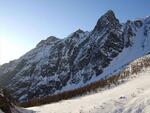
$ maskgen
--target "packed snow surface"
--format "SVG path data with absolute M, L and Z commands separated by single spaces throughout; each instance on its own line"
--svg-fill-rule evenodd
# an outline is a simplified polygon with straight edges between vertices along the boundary
M 131 76 L 136 78 L 130 79 L 129 80 L 129 81 L 123 84 L 113 88 L 102 91 L 98 93 L 87 95 L 89 96 L 80 97 L 68 100 L 61 101 L 57 103 L 50 104 L 36 107 L 26 108 L 29 110 L 28 113 L 32 113 L 30 112 L 32 111 L 36 113 L 150 113 L 150 71 L 146 71 L 136 75 Z

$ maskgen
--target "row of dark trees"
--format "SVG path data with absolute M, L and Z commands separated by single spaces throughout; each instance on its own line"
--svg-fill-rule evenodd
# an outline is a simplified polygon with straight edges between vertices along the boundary
M 12 107 L 13 109 L 13 103 L 12 105 L 13 99 L 10 95 L 9 91 L 5 89 L 2 89 L 0 85 L 0 109 L 5 113 L 12 113 L 11 110 Z
M 135 62 L 132 63 L 122 71 L 117 74 L 113 75 L 109 77 L 109 76 L 104 79 L 98 81 L 85 86 L 74 90 L 68 91 L 61 93 L 53 95 L 51 95 L 44 97 L 34 99 L 27 101 L 29 102 L 18 103 L 19 106 L 26 107 L 30 107 L 37 106 L 50 103 L 55 102 L 57 102 L 64 99 L 69 99 L 73 97 L 79 96 L 88 93 L 86 92 L 91 92 L 95 91 L 100 88 L 103 88 L 107 86 L 108 88 L 112 85 L 117 85 L 125 81 L 123 80 L 125 79 L 131 75 L 133 74 L 137 74 L 143 70 L 145 68 L 146 68 L 150 67 L 150 57 L 147 56 L 143 58 L 135 61 Z

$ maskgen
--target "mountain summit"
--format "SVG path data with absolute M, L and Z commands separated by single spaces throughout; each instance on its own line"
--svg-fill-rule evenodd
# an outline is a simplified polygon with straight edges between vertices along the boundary
M 119 21 L 115 16 L 114 12 L 111 10 L 110 10 L 104 14 L 98 21 L 94 29 L 94 31 L 102 31 L 104 28 L 109 27 L 113 27 L 120 26 L 119 23 Z
M 0 81 L 1 85 L 8 88 L 12 90 L 12 95 L 19 101 L 26 101 L 34 98 L 57 94 L 61 93 L 61 92 L 73 90 L 85 86 L 102 79 L 110 77 L 114 73 L 118 72 L 124 68 L 127 64 L 136 59 L 149 53 L 150 53 L 150 19 L 146 18 L 141 20 L 129 21 L 125 23 L 119 23 L 119 20 L 115 16 L 114 12 L 110 10 L 100 18 L 97 23 L 93 31 L 89 32 L 85 32 L 81 30 L 78 30 L 70 35 L 64 39 L 59 39 L 53 36 L 47 39 L 42 41 L 33 49 L 18 59 L 4 65 L 0 66 Z

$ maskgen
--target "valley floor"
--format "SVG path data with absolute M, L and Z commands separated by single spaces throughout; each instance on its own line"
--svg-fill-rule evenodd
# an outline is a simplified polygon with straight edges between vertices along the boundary
M 141 73 L 138 75 L 136 75 L 136 78 L 132 79 L 125 83 L 116 87 L 97 93 L 86 96 L 76 98 L 68 100 L 61 101 L 57 103 L 50 104 L 36 107 L 27 108 L 26 110 L 29 110 L 28 112 L 26 111 L 24 112 L 27 113 L 150 113 L 150 71 L 148 71 L 146 72 Z

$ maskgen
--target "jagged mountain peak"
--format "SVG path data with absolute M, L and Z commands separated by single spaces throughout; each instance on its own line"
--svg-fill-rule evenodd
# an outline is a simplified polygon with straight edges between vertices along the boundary
M 75 40 L 80 38 L 82 34 L 83 35 L 85 32 L 83 30 L 79 29 L 69 35 L 66 40 L 75 39 Z
M 50 36 L 44 41 L 50 42 L 54 42 L 60 40 L 60 39 L 54 36 Z
M 60 40 L 60 39 L 54 36 L 50 36 L 46 39 L 41 41 L 37 44 L 37 47 L 40 47 L 44 45 L 48 45 L 56 41 Z
M 80 35 L 78 34 L 83 34 L 85 32 L 83 30 L 79 29 L 77 30 L 70 35 L 71 37 L 77 34 Z
M 107 17 L 111 17 L 111 16 L 115 17 L 115 12 L 114 14 L 113 10 L 108 10 L 103 16 Z
M 84 33 L 84 31 L 80 29 L 76 30 L 76 31 L 72 33 L 71 37 L 78 37 L 79 35 Z
M 84 31 L 80 29 L 79 29 L 74 32 L 78 33 L 84 33 Z
M 112 27 L 113 26 L 114 27 L 119 25 L 120 27 L 119 20 L 115 17 L 115 13 L 111 10 L 108 10 L 104 15 L 100 17 L 100 18 L 97 22 L 96 27 L 95 25 L 94 31 L 102 31 L 105 27 L 109 26 Z

